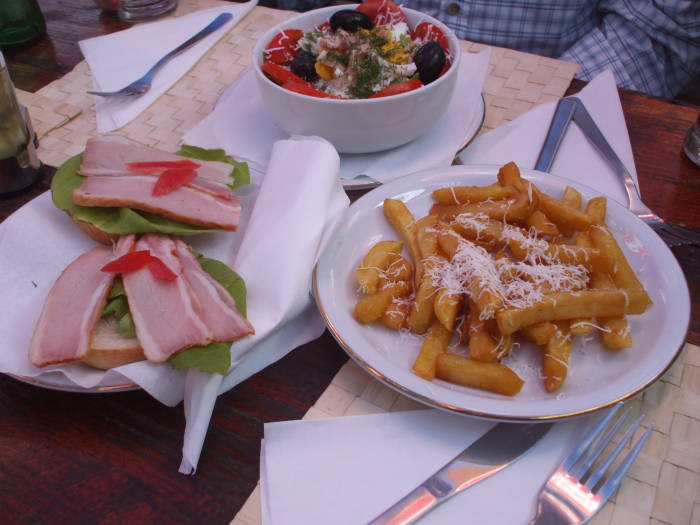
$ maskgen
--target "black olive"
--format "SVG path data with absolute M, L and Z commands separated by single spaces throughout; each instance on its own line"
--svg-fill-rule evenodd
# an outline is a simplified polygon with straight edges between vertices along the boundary
M 428 84 L 437 79 L 445 66 L 446 56 L 442 47 L 436 41 L 429 41 L 420 47 L 414 55 L 413 59 L 420 79 L 423 84 Z
M 309 82 L 313 82 L 319 78 L 315 68 L 316 57 L 311 53 L 306 51 L 302 51 L 295 57 L 291 63 L 291 71 L 305 80 Z
M 350 9 L 346 9 L 337 11 L 330 17 L 329 22 L 331 30 L 334 32 L 339 28 L 351 33 L 357 32 L 357 30 L 361 28 L 371 30 L 374 26 L 372 19 L 362 12 Z

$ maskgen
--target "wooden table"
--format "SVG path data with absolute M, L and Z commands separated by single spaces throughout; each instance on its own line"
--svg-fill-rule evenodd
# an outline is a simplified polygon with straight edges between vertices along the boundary
M 196 476 L 178 475 L 184 420 L 182 408 L 168 408 L 141 391 L 110 395 L 86 395 L 55 392 L 29 386 L 4 376 L 0 377 L 0 523 L 64 522 L 69 523 L 229 523 L 258 481 L 260 441 L 265 422 L 302 418 L 348 358 L 327 332 L 322 337 L 298 349 L 219 398 Z M 697 116 L 698 110 L 621 89 L 622 103 L 629 130 L 644 201 L 666 219 L 700 229 L 700 170 L 681 153 L 683 137 Z M 89 1 L 39 0 L 48 23 L 48 37 L 23 49 L 4 52 L 17 88 L 33 92 L 71 70 L 82 59 L 76 41 L 128 27 L 113 14 L 101 12 Z M 686 273 L 693 303 L 689 341 L 700 345 L 700 249 L 682 248 L 673 250 Z M 0 220 L 48 188 L 54 169 L 46 166 L 37 185 L 19 194 L 0 198 Z M 579 90 L 583 83 L 574 81 L 570 93 Z

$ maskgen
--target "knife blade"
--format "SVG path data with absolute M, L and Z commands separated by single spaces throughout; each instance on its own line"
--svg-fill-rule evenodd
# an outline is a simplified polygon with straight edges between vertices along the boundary
M 441 503 L 460 492 L 506 468 L 519 458 L 545 435 L 551 427 L 553 423 L 527 423 L 521 424 L 499 423 L 408 494 L 371 521 L 368 525 L 406 525 L 412 523 Z

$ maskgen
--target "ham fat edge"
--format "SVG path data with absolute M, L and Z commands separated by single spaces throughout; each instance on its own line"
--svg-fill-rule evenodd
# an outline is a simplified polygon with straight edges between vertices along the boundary
M 158 214 L 171 219 L 199 226 L 235 231 L 240 217 L 241 209 L 240 201 L 226 184 L 232 183 L 229 174 L 232 166 L 220 162 L 197 161 L 197 176 L 185 185 L 165 195 L 153 196 L 152 190 L 161 173 L 147 173 L 135 171 L 128 166 L 132 162 L 163 162 L 190 160 L 184 157 L 156 150 L 117 136 L 107 136 L 88 140 L 78 173 L 86 178 L 74 192 L 73 201 L 80 206 L 115 207 L 126 207 Z
M 123 248 L 129 241 L 119 242 L 115 253 L 108 247 L 98 247 L 79 257 L 63 273 L 49 294 L 30 346 L 30 361 L 37 366 L 81 360 L 87 354 L 91 332 L 100 316 L 115 276 L 99 270 L 108 262 L 133 250 L 149 250 L 179 277 L 171 281 L 157 280 L 147 267 L 122 274 L 124 288 L 137 336 L 145 356 L 149 361 L 158 363 L 166 361 L 180 351 L 193 346 L 205 345 L 214 341 L 232 341 L 253 333 L 253 327 L 238 311 L 234 302 L 226 290 L 209 284 L 205 289 L 226 293 L 230 301 L 221 296 L 216 299 L 213 292 L 202 292 L 201 277 L 190 277 L 200 272 L 206 274 L 185 244 L 167 236 L 150 234 L 142 236 L 135 244 L 132 235 L 128 251 Z M 70 338 L 62 335 L 63 345 L 53 344 L 56 332 L 72 334 Z M 63 277 L 68 273 L 91 284 L 73 283 Z M 80 317 L 69 315 L 85 303 L 90 305 L 90 311 L 81 310 Z M 92 253 L 100 254 L 91 256 L 89 265 L 82 260 Z M 83 296 L 98 297 L 98 300 L 77 299 Z M 76 346 L 73 341 L 81 341 L 81 347 Z M 75 293 L 79 284 L 81 293 Z M 193 286 L 189 283 L 199 281 Z
M 121 238 L 115 249 L 104 246 L 96 247 L 77 258 L 63 271 L 48 294 L 34 332 L 29 349 L 30 362 L 38 367 L 81 360 L 88 352 L 91 333 L 100 317 L 114 280 L 114 275 L 99 270 L 106 264 L 112 260 L 129 252 L 134 245 L 134 237 L 130 235 Z

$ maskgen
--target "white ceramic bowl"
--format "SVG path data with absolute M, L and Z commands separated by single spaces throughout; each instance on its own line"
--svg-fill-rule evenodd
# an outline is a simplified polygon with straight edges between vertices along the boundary
M 282 30 L 297 29 L 308 31 L 328 20 L 335 11 L 356 8 L 355 3 L 309 11 L 273 27 L 259 39 L 253 51 L 252 64 L 262 96 L 267 108 L 279 126 L 290 134 L 315 135 L 323 137 L 329 141 L 342 153 L 367 153 L 385 150 L 407 143 L 430 129 L 443 114 L 452 96 L 456 84 L 461 57 L 461 51 L 458 39 L 449 28 L 437 20 L 415 10 L 402 8 L 408 19 L 411 30 L 421 22 L 428 21 L 440 28 L 447 38 L 453 61 L 451 67 L 442 77 L 419 89 L 393 96 L 371 99 L 338 100 L 307 96 L 284 89 L 267 78 L 261 71 L 263 52 L 274 36 Z

